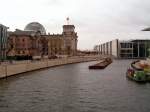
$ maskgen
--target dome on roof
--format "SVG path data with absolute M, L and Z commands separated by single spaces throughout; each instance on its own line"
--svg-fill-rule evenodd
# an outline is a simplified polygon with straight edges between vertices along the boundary
M 44 35 L 46 34 L 46 31 L 43 25 L 37 22 L 32 22 L 28 24 L 27 24 L 25 28 L 23 29 L 26 31 L 40 31 L 41 34 Z

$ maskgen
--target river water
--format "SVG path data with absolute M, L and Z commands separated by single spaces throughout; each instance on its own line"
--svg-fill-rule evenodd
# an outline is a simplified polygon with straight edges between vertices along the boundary
M 104 70 L 89 70 L 88 66 L 96 62 L 83 63 L 67 65 L 33 72 L 26 73 L 19 75 L 0 80 L 0 112 L 150 112 L 150 83 L 143 84 L 139 84 L 130 80 L 126 79 L 125 74 L 127 68 L 129 64 L 132 60 L 114 60 L 114 62 Z

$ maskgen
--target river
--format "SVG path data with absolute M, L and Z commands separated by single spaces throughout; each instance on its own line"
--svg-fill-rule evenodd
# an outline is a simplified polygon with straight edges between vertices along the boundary
M 18 75 L 10 77 L 6 79 L 0 79 L 0 112 L 150 112 L 150 83 L 143 84 L 139 84 L 130 80 L 126 79 L 125 74 L 127 68 L 129 64 L 132 60 L 114 60 L 113 63 L 103 70 L 89 70 L 88 66 L 96 62 L 81 63 L 62 66 L 31 72 Z

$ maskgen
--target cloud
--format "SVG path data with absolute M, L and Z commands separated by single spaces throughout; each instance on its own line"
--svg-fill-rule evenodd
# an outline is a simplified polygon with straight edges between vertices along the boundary
M 1 23 L 9 26 L 11 30 L 18 28 L 23 29 L 26 24 L 33 21 L 37 21 L 44 25 L 48 32 L 61 33 L 62 31 L 62 25 L 66 23 L 65 18 L 69 16 L 70 18 L 70 23 L 75 25 L 78 33 L 79 38 L 78 39 L 79 45 L 78 45 L 80 49 L 92 49 L 94 45 L 100 43 L 108 41 L 115 38 L 123 39 L 138 38 L 147 38 L 149 33 L 141 32 L 140 30 L 146 27 L 150 27 L 150 14 L 149 16 L 150 8 L 150 0 L 0 0 L 1 4 L 0 11 L 1 16 L 0 17 Z
M 49 6 L 59 6 L 63 4 L 62 0 L 46 0 L 45 2 L 44 0 L 44 5 Z

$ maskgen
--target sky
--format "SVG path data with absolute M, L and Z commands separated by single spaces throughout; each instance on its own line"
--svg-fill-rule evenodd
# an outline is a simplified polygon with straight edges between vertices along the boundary
M 0 0 L 0 23 L 9 27 L 9 30 L 13 31 L 16 29 L 21 29 L 23 30 L 26 25 L 31 22 L 35 21 L 41 23 L 45 28 L 47 32 L 54 33 L 62 33 L 62 25 L 67 24 L 66 19 L 68 16 L 70 19 L 70 24 L 74 24 L 76 28 L 76 32 L 78 33 L 78 49 L 82 50 L 86 50 L 93 49 L 94 45 L 100 44 L 114 39 L 126 40 L 133 39 L 150 39 L 150 32 L 142 32 L 141 30 L 145 28 L 150 27 L 150 0 Z

